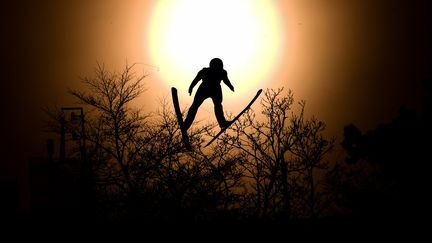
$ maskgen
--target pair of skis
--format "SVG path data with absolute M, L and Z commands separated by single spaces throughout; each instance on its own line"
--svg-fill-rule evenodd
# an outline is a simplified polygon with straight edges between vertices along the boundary
M 186 149 L 190 151 L 192 151 L 192 149 L 187 132 L 184 126 L 184 122 L 182 116 L 178 99 L 178 95 L 176 87 L 172 87 L 171 90 L 174 108 L 180 128 L 182 135 L 182 139 Z M 258 98 L 262 91 L 262 89 L 260 89 L 249 103 L 235 118 L 230 121 L 228 125 L 220 130 L 205 146 L 206 147 L 208 146 L 214 141 L 229 127 L 235 122 L 239 119 L 242 114 L 247 111 L 256 100 Z

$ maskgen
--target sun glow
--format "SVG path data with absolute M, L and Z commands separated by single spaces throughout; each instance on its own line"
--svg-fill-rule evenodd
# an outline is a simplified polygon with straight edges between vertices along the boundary
M 157 2 L 150 21 L 148 45 L 153 64 L 159 68 L 161 77 L 167 85 L 176 87 L 185 92 L 198 71 L 202 68 L 208 66 L 211 59 L 217 57 L 223 60 L 225 68 L 232 83 L 236 89 L 236 96 L 246 93 L 250 95 L 255 92 L 257 88 L 263 88 L 265 82 L 269 81 L 269 77 L 279 57 L 281 42 L 281 28 L 276 10 L 271 1 L 261 0 L 188 0 L 171 1 L 167 0 Z

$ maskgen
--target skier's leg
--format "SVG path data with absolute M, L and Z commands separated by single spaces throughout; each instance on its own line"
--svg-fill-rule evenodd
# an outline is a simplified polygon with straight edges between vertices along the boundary
M 222 101 L 222 92 L 220 88 L 219 89 L 211 97 L 214 104 L 214 110 L 218 124 L 222 128 L 226 127 L 228 124 L 228 123 L 225 118 L 223 110 Z
M 209 98 L 199 90 L 198 90 L 194 98 L 194 100 L 190 108 L 189 108 L 187 116 L 185 120 L 184 121 L 184 127 L 187 131 L 189 129 L 192 124 L 194 120 L 199 107 L 203 103 L 206 98 Z
M 218 123 L 221 128 L 225 128 L 228 124 L 228 123 L 225 118 L 224 115 L 223 111 L 223 107 L 221 103 L 217 103 L 216 105 L 215 103 L 214 109 Z

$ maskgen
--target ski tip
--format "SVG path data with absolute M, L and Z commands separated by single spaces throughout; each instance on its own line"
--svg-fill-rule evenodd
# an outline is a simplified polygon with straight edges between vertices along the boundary
M 174 87 L 171 87 L 171 91 L 176 91 L 178 90 Z

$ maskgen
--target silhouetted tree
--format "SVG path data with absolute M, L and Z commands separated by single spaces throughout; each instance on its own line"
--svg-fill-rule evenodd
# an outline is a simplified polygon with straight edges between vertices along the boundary
M 181 135 L 175 114 L 166 102 L 162 102 L 161 107 L 156 116 L 151 122 L 150 129 L 154 135 L 149 143 L 141 149 L 142 163 L 153 165 L 148 175 L 147 184 L 142 186 L 152 212 L 150 217 L 155 217 L 155 220 L 166 220 L 170 221 L 185 220 L 214 220 L 219 219 L 234 210 L 234 204 L 238 203 L 238 196 L 235 189 L 240 185 L 241 173 L 237 165 L 238 157 L 230 155 L 230 149 L 223 145 L 212 151 L 201 151 L 204 133 L 215 125 L 211 125 L 197 126 L 189 130 L 193 152 L 186 151 L 183 146 Z
M 104 155 L 110 157 L 116 163 L 110 165 L 112 169 L 117 168 L 118 170 L 114 173 L 119 173 L 123 178 L 122 184 L 118 181 L 118 187 L 127 190 L 134 191 L 136 187 L 129 171 L 131 165 L 139 149 L 137 142 L 144 132 L 145 123 L 145 117 L 141 115 L 138 110 L 134 110 L 129 106 L 131 101 L 138 97 L 144 91 L 141 82 L 146 75 L 136 77 L 132 71 L 134 66 L 126 66 L 124 70 L 120 73 L 112 73 L 106 70 L 103 65 L 98 65 L 95 77 L 87 77 L 82 80 L 90 92 L 86 91 L 72 90 L 69 92 L 85 105 L 88 105 L 94 108 L 92 116 L 87 116 L 87 123 L 89 127 L 85 138 L 92 143 L 96 149 L 103 151 Z
M 250 111 L 246 113 L 244 118 L 233 127 L 233 134 L 222 137 L 219 143 L 230 144 L 239 150 L 244 163 L 240 164 L 245 168 L 245 175 L 250 183 L 246 190 L 247 197 L 251 202 L 244 202 L 246 207 L 257 217 L 264 218 L 280 215 L 285 218 L 300 217 L 316 217 L 323 211 L 324 200 L 318 187 L 318 169 L 326 169 L 325 156 L 332 148 L 333 140 L 326 140 L 322 133 L 325 128 L 324 123 L 313 117 L 309 119 L 305 118 L 304 110 L 305 104 L 304 100 L 298 104 L 300 108 L 296 113 L 293 106 L 294 100 L 291 90 L 285 95 L 282 88 L 277 90 L 267 90 L 261 102 L 262 108 L 262 117 L 257 118 L 254 112 Z
M 388 223 L 392 225 L 409 226 L 404 223 L 408 221 L 415 223 L 414 219 L 428 211 L 430 201 L 426 196 L 428 172 L 428 161 L 430 146 L 429 140 L 432 135 L 432 130 L 430 124 L 430 110 L 427 105 L 430 100 L 430 93 L 423 113 L 419 114 L 405 107 L 400 108 L 399 115 L 388 123 L 381 123 L 374 129 L 363 132 L 352 123 L 344 127 L 344 139 L 341 145 L 347 153 L 345 163 L 339 165 L 339 169 L 332 174 L 328 175 L 329 184 L 333 187 L 333 194 L 337 196 L 337 203 L 339 207 L 349 212 L 351 216 L 357 219 Z

